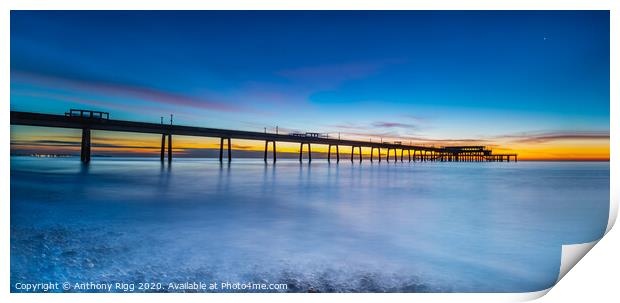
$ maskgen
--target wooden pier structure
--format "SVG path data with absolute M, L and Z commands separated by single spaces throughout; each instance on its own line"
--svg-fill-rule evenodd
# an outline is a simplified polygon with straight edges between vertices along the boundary
M 400 150 L 400 161 L 405 162 L 404 156 L 406 151 L 408 162 L 425 161 L 456 162 L 484 162 L 493 161 L 504 162 L 517 161 L 517 154 L 493 154 L 491 150 L 484 146 L 459 146 L 431 147 L 419 145 L 405 145 L 401 143 L 371 142 L 352 140 L 343 140 L 320 136 L 315 133 L 307 133 L 311 135 L 269 133 L 175 125 L 116 120 L 109 119 L 109 113 L 93 111 L 73 109 L 63 115 L 57 115 L 15 111 L 11 111 L 11 125 L 20 125 L 78 129 L 82 129 L 81 148 L 81 161 L 87 163 L 91 160 L 91 130 L 97 130 L 157 134 L 161 134 L 160 160 L 164 162 L 166 158 L 166 142 L 167 144 L 167 161 L 173 161 L 173 148 L 172 139 L 173 135 L 207 137 L 220 138 L 219 162 L 223 162 L 225 145 L 227 150 L 227 161 L 232 161 L 231 147 L 233 139 L 257 140 L 265 141 L 264 161 L 268 162 L 268 145 L 272 143 L 273 162 L 277 161 L 276 142 L 291 142 L 300 144 L 299 161 L 303 161 L 304 144 L 308 148 L 308 162 L 312 162 L 311 148 L 312 144 L 328 145 L 327 160 L 332 162 L 332 147 L 335 147 L 336 162 L 340 161 L 339 146 L 352 146 L 351 163 L 355 160 L 357 150 L 359 162 L 363 162 L 362 147 L 371 149 L 369 161 L 374 162 L 374 149 L 378 150 L 377 161 L 382 162 L 381 150 L 387 150 L 385 161 L 390 162 L 390 158 L 395 162 L 399 161 L 398 152 Z

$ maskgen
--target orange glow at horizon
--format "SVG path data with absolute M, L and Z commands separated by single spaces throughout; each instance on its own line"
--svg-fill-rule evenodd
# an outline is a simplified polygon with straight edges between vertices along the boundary
M 495 154 L 518 154 L 518 160 L 569 160 L 580 161 L 593 160 L 608 161 L 610 157 L 610 147 L 608 139 L 560 139 L 541 142 L 500 141 L 496 142 L 482 141 L 458 145 L 483 145 L 490 146 Z M 79 154 L 80 134 L 79 130 L 49 130 L 42 128 L 23 127 L 18 129 L 11 126 L 11 152 L 17 152 L 27 150 L 39 153 Z M 155 134 L 139 134 L 99 131 L 93 131 L 92 137 L 93 153 L 115 155 L 159 155 L 161 142 L 161 135 Z M 173 136 L 173 152 L 180 155 L 189 154 L 194 150 L 219 150 L 219 138 L 208 138 L 181 136 Z M 238 150 L 260 152 L 264 151 L 264 141 L 238 140 L 232 139 L 232 150 Z M 277 142 L 277 153 L 299 153 L 299 144 L 294 143 Z M 312 145 L 312 153 L 326 153 L 328 148 L 326 145 Z M 340 146 L 340 155 L 350 155 L 352 149 L 348 146 Z M 440 146 L 435 142 L 417 142 L 417 144 L 429 146 L 433 145 Z M 365 157 L 370 155 L 370 148 L 362 148 L 362 153 Z M 457 143 L 445 143 L 446 147 Z M 56 144 L 47 144 L 47 142 L 60 142 Z M 386 156 L 386 150 L 382 150 L 382 155 Z M 269 147 L 270 155 L 272 147 L 270 143 Z M 303 152 L 307 152 L 306 146 Z

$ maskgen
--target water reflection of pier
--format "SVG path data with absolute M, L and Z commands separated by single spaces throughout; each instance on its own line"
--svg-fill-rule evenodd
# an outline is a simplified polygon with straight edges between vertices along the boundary
M 88 163 L 91 159 L 91 130 L 97 130 L 161 134 L 160 161 L 165 161 L 167 145 L 167 160 L 172 162 L 173 154 L 172 136 L 177 135 L 220 138 L 219 160 L 223 161 L 226 148 L 228 161 L 232 161 L 231 146 L 231 139 L 258 140 L 265 142 L 264 161 L 268 162 L 268 147 L 271 142 L 273 162 L 277 161 L 276 142 L 291 142 L 300 144 L 299 160 L 303 162 L 304 145 L 307 146 L 308 161 L 312 161 L 311 152 L 311 144 L 328 145 L 327 160 L 333 161 L 332 152 L 334 146 L 336 162 L 340 161 L 340 146 L 351 146 L 351 162 L 355 161 L 357 150 L 358 162 L 363 162 L 362 147 L 370 149 L 370 161 L 375 162 L 374 154 L 377 149 L 377 161 L 397 161 L 406 162 L 429 161 L 450 162 L 517 161 L 517 154 L 494 154 L 491 149 L 484 146 L 456 146 L 434 147 L 413 144 L 408 145 L 397 142 L 391 143 L 336 139 L 314 133 L 300 134 L 284 134 L 198 127 L 117 120 L 109 119 L 109 113 L 83 110 L 73 110 L 63 115 L 56 115 L 25 112 L 11 111 L 11 125 L 22 125 L 82 129 L 81 161 Z M 387 151 L 387 155 L 382 159 L 381 150 Z

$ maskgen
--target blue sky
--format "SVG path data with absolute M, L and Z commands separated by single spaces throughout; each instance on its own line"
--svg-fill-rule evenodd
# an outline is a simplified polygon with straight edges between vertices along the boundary
M 130 11 L 12 11 L 11 16 L 11 109 L 61 114 L 72 107 L 106 110 L 113 118 L 157 122 L 160 116 L 175 113 L 175 123 L 261 131 L 276 125 L 285 130 L 339 132 L 354 137 L 400 137 L 416 140 L 452 140 L 527 137 L 549 134 L 594 134 L 597 139 L 609 132 L 609 15 L 607 11 L 257 11 Z

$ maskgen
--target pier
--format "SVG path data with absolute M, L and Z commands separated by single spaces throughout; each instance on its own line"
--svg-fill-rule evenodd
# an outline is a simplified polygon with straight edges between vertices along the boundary
M 517 161 L 517 154 L 495 154 L 485 146 L 457 146 L 431 147 L 419 145 L 405 145 L 399 142 L 390 143 L 384 142 L 370 142 L 354 140 L 342 140 L 320 135 L 316 133 L 295 134 L 283 134 L 200 127 L 140 122 L 108 119 L 110 113 L 84 110 L 71 110 L 63 115 L 44 114 L 28 112 L 12 111 L 10 117 L 11 125 L 20 125 L 61 128 L 82 129 L 80 160 L 87 164 L 91 159 L 91 130 L 130 132 L 161 135 L 160 161 L 164 162 L 167 154 L 167 161 L 173 161 L 173 146 L 172 139 L 173 135 L 220 138 L 219 162 L 224 161 L 224 147 L 227 151 L 227 161 L 232 161 L 231 147 L 233 139 L 265 141 L 264 161 L 268 163 L 268 147 L 271 142 L 273 163 L 277 160 L 276 142 L 300 143 L 299 162 L 303 161 L 304 145 L 308 154 L 307 161 L 312 162 L 311 144 L 328 145 L 327 161 L 332 162 L 332 147 L 335 148 L 336 163 L 340 161 L 339 146 L 350 146 L 352 150 L 350 160 L 355 162 L 355 157 L 359 155 L 358 161 L 363 162 L 362 147 L 371 149 L 369 160 L 375 162 L 374 151 L 377 150 L 377 161 L 382 162 L 381 150 L 387 150 L 385 161 L 415 162 L 421 161 L 456 162 L 504 162 Z M 408 158 L 403 158 L 406 152 Z M 400 150 L 400 159 L 397 155 Z

